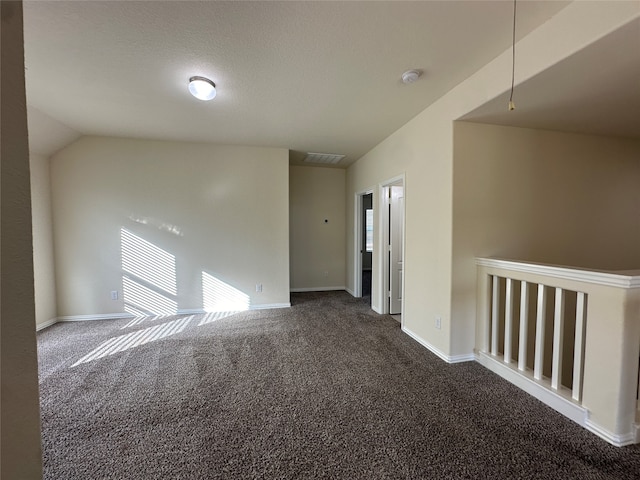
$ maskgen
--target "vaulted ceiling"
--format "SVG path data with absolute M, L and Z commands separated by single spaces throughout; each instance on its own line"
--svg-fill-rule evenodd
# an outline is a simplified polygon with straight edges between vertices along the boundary
M 81 134 L 281 147 L 297 152 L 327 152 L 347 155 L 339 166 L 349 165 L 448 91 L 510 47 L 513 4 L 505 1 L 333 2 L 46 1 L 24 1 L 25 57 L 31 150 L 48 155 Z M 517 37 L 522 38 L 564 8 L 569 2 L 519 1 Z M 215 81 L 219 95 L 208 103 L 191 98 L 186 88 L 189 76 L 202 75 Z M 500 124 L 497 110 L 489 107 L 470 116 Z M 400 75 L 407 69 L 418 69 L 423 73 L 417 82 L 405 86 Z M 520 98 L 537 98 L 534 87 L 527 94 L 523 85 Z

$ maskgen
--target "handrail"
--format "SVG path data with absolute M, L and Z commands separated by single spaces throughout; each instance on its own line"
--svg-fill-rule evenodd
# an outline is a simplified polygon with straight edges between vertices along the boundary
M 477 276 L 476 359 L 485 366 L 517 385 L 575 421 L 615 445 L 623 445 L 640 442 L 640 427 L 634 423 L 640 420 L 640 412 L 637 399 L 640 344 L 640 270 L 598 270 L 495 258 L 476 258 Z M 549 334 L 553 341 L 546 346 Z M 553 304 L 547 305 L 547 296 Z
M 542 275 L 549 277 L 616 287 L 629 288 L 640 288 L 640 269 L 636 270 L 623 270 L 617 271 L 593 269 L 547 264 L 532 262 L 527 262 L 491 257 L 476 258 L 476 265 L 481 266 L 498 268 L 504 270 L 527 273 Z

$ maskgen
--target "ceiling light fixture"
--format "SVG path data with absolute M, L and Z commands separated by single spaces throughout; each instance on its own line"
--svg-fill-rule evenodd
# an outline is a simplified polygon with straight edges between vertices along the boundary
M 213 99 L 216 95 L 216 90 L 215 85 L 212 81 L 207 78 L 199 76 L 194 76 L 189 79 L 189 92 L 196 98 L 200 100 L 207 101 Z
M 402 79 L 403 83 L 408 84 L 415 83 L 413 82 L 417 81 L 421 74 L 422 73 L 418 70 L 408 70 L 402 74 Z

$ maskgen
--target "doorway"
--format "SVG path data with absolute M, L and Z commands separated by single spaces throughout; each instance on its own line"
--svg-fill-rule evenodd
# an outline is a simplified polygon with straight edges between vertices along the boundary
M 371 304 L 372 278 L 373 237 L 374 230 L 373 221 L 373 193 L 369 193 L 362 196 L 362 241 L 361 245 L 362 269 L 361 291 L 363 297 L 369 297 L 369 304 Z
M 404 174 L 379 184 L 377 188 L 357 192 L 355 197 L 354 252 L 353 290 L 352 294 L 356 297 L 364 297 L 367 286 L 365 276 L 371 275 L 371 288 L 370 305 L 375 312 L 381 314 L 399 314 L 401 323 L 403 322 L 404 276 L 405 202 L 405 181 Z M 368 214 L 372 217 L 368 232 L 366 218 Z M 364 256 L 371 253 L 371 264 Z M 372 201 L 372 209 L 367 209 L 370 197 Z M 367 242 L 367 235 L 371 236 L 372 242 Z
M 404 292 L 404 254 L 405 222 L 405 197 L 404 174 L 380 185 L 381 210 L 379 219 L 381 227 L 378 237 L 380 242 L 384 247 L 380 249 L 378 262 L 381 267 L 381 274 L 378 280 L 380 285 L 380 296 L 379 303 L 382 307 L 380 313 L 399 315 L 402 324 L 402 319 Z
M 354 289 L 353 293 L 355 297 L 368 297 L 368 302 L 371 306 L 373 274 L 373 255 L 374 233 L 374 222 L 375 216 L 373 202 L 373 189 L 369 189 L 356 194 L 355 203 L 355 226 L 354 237 L 355 241 L 354 272 Z
M 403 239 L 404 225 L 404 190 L 403 186 L 388 186 L 388 197 L 389 201 L 388 210 L 388 244 L 389 246 L 387 260 L 388 267 L 385 269 L 388 277 L 389 287 L 389 314 L 394 315 L 401 314 L 402 310 L 403 286 L 403 277 L 404 243 Z

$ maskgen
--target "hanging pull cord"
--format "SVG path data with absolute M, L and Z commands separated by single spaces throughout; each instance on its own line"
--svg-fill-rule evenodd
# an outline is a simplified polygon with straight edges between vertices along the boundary
M 513 101 L 514 86 L 515 72 L 515 46 L 516 24 L 516 0 L 513 0 L 513 21 L 512 44 L 512 71 L 511 88 L 509 101 L 508 106 L 509 111 L 515 110 L 515 104 Z

